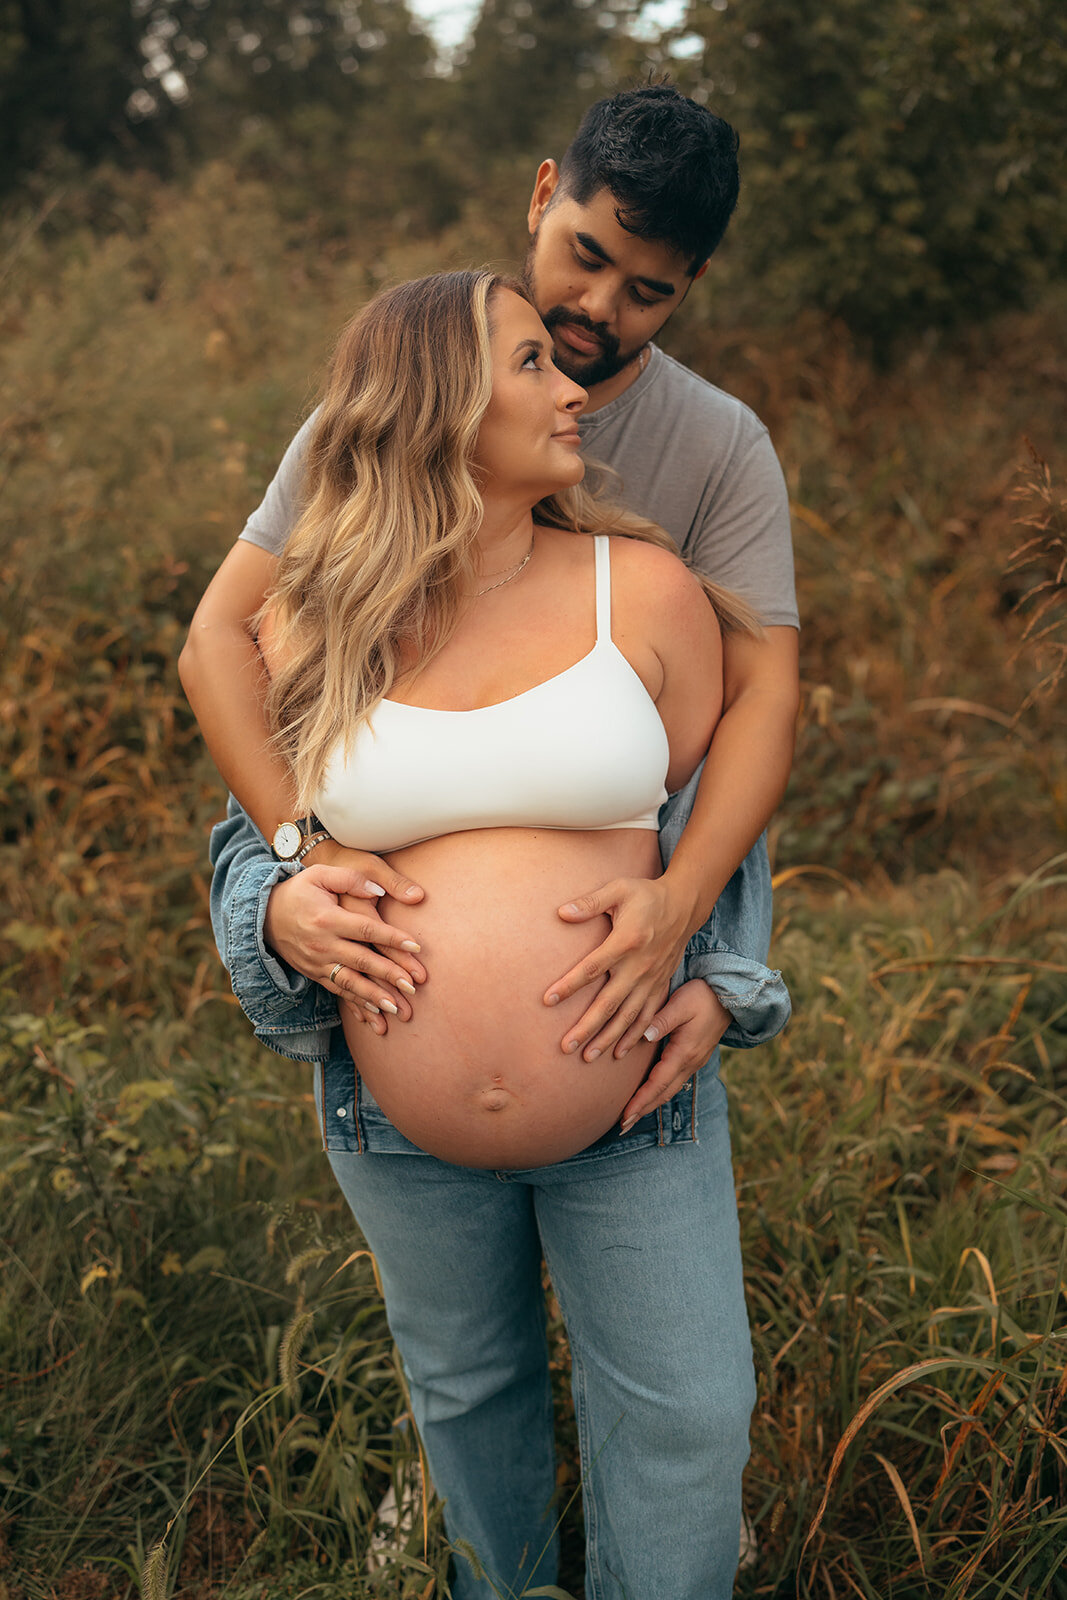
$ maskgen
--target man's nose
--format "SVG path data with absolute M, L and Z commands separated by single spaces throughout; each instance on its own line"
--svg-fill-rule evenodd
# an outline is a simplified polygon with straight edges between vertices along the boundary
M 594 324 L 610 326 L 614 315 L 615 290 L 613 285 L 606 281 L 606 276 L 601 275 L 591 282 L 588 282 L 583 286 L 579 300 L 579 307 Z

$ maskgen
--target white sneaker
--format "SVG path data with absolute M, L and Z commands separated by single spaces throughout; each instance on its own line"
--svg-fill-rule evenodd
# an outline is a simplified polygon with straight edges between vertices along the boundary
M 368 1573 L 377 1571 L 385 1566 L 388 1553 L 405 1545 L 421 1514 L 423 1496 L 421 1463 L 417 1457 L 400 1483 L 402 1502 L 398 1503 L 395 1486 L 391 1483 L 377 1508 L 374 1518 L 374 1531 L 366 1554 L 365 1568 Z

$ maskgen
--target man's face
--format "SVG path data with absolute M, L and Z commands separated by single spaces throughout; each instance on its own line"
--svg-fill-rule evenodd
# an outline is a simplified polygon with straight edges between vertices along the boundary
M 583 205 L 558 190 L 558 172 L 554 162 L 544 162 L 540 168 L 528 216 L 531 239 L 524 270 L 528 290 L 554 342 L 556 366 L 569 377 L 587 388 L 607 382 L 633 361 L 669 318 L 693 282 L 686 259 L 663 242 L 646 240 L 624 230 L 615 214 L 617 202 L 609 190 L 602 189 Z

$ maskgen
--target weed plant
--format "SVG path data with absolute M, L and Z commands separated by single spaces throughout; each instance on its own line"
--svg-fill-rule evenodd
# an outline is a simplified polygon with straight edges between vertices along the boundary
M 391 248 L 356 219 L 357 250 L 325 249 L 274 212 L 270 194 L 215 166 L 184 189 L 128 179 L 124 231 L 9 237 L 0 266 L 0 630 L 0 785 L 5 913 L 1 926 L 0 1597 L 24 1600 L 150 1597 L 447 1596 L 447 1557 L 437 1506 L 414 1489 L 416 1446 L 372 1268 L 317 1149 L 306 1071 L 253 1045 L 210 945 L 204 839 L 222 796 L 178 688 L 174 660 L 198 593 L 268 481 L 338 325 L 383 280 L 497 253 L 487 217 L 473 211 L 444 237 Z M 952 343 L 924 343 L 892 374 L 876 373 L 834 325 L 804 320 L 788 335 L 730 322 L 699 285 L 669 334 L 672 347 L 765 416 L 784 460 L 794 506 L 803 632 L 804 703 L 796 775 L 774 831 L 778 926 L 774 953 L 794 992 L 795 1022 L 775 1046 L 727 1058 L 745 1258 L 760 1385 L 747 1490 L 757 1549 L 737 1585 L 743 1596 L 1062 1600 L 1067 1594 L 1067 1371 L 1064 1306 L 1067 1049 L 1065 736 L 1056 698 L 1062 636 L 1063 465 L 1052 421 L 1065 376 L 1061 298 Z M 560 1425 L 560 1511 L 578 1486 L 559 1317 L 551 1323 Z M 415 1517 L 367 1567 L 376 1508 L 391 1480 Z M 581 1589 L 579 1509 L 565 1515 L 565 1588 Z

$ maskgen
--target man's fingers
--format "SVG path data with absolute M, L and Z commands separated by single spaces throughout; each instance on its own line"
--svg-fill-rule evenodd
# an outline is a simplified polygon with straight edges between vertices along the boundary
M 607 963 L 601 959 L 600 951 L 603 947 L 597 949 L 550 987 L 543 997 L 545 1005 L 553 1006 L 570 997 L 581 989 L 603 977 L 609 969 Z
M 604 913 L 611 909 L 616 902 L 615 884 L 611 883 L 578 897 L 574 900 L 559 907 L 559 914 L 562 919 L 569 922 L 580 922 Z
M 581 1044 L 581 1058 L 591 1062 L 618 1046 L 624 1034 L 632 1034 L 639 1038 L 656 1013 L 656 997 L 652 997 L 643 1004 L 633 996 L 627 996 L 624 990 L 618 997 L 610 995 L 610 984 L 602 991 L 596 1002 L 564 1040 L 564 1048 L 566 1053 L 573 1034 L 585 1042 Z
M 561 1039 L 561 1046 L 565 1054 L 575 1055 L 580 1049 L 585 1060 L 595 1060 L 607 1050 L 614 1048 L 625 1034 L 631 1034 L 635 1041 L 654 1018 L 662 993 L 662 987 L 648 994 L 646 981 L 642 981 L 636 986 L 621 973 L 616 973 L 602 986 L 583 1014 Z

